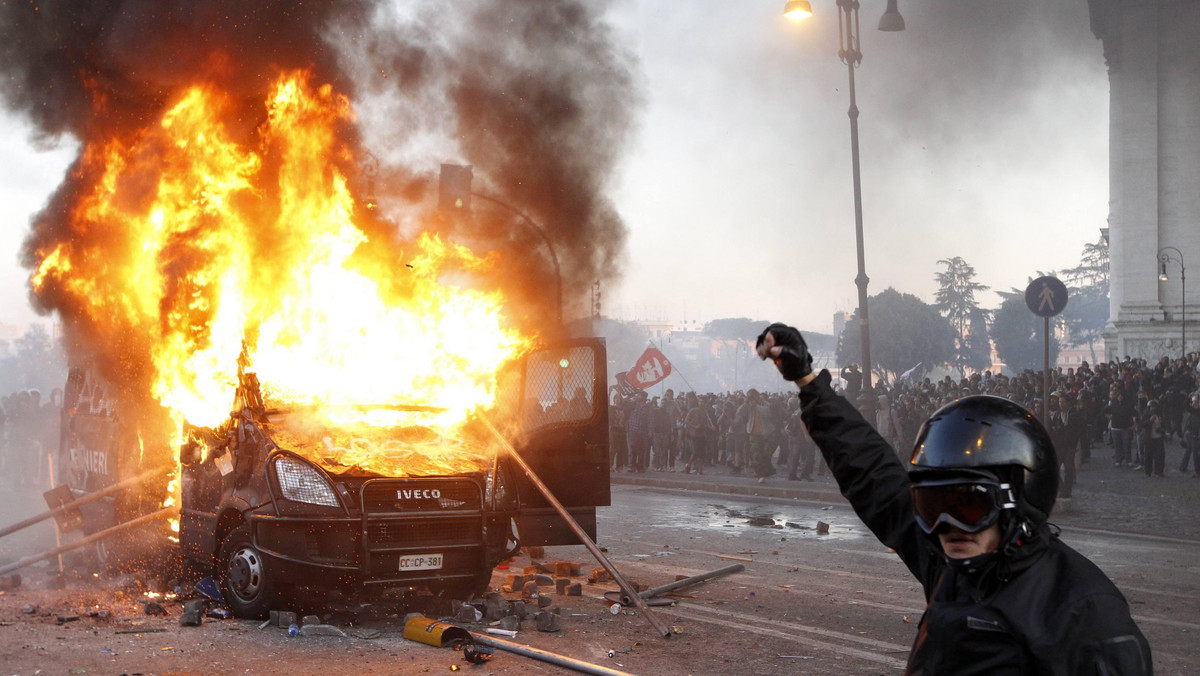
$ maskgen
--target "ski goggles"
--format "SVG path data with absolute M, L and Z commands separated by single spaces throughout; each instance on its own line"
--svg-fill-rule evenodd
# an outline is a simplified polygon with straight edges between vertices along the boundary
M 910 486 L 916 520 L 920 528 L 926 533 L 933 533 L 944 525 L 953 527 L 967 533 L 975 533 L 986 529 L 997 522 L 1003 509 L 1015 509 L 1016 501 L 1010 484 L 987 480 L 959 477 L 961 478 L 925 481 Z

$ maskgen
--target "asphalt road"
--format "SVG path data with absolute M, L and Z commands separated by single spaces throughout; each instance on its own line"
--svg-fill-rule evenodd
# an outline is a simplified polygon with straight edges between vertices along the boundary
M 743 561 L 746 570 L 682 591 L 675 606 L 652 610 L 678 633 L 664 640 L 635 609 L 612 614 L 602 595 L 615 584 L 584 584 L 584 597 L 552 597 L 564 620 L 561 632 L 538 633 L 527 619 L 515 641 L 610 669 L 637 674 L 881 674 L 901 672 L 923 607 L 922 593 L 897 558 L 866 532 L 827 477 L 810 483 L 774 478 L 763 485 L 713 469 L 701 477 L 676 473 L 614 474 L 613 505 L 600 511 L 599 543 L 626 577 L 650 587 Z M 436 673 L 455 667 L 478 674 L 568 674 L 560 667 L 501 652 L 487 665 L 471 667 L 457 653 L 404 640 L 402 610 L 381 606 L 361 617 L 333 619 L 350 637 L 288 637 L 282 629 L 239 620 L 211 620 L 196 629 L 178 626 L 179 602 L 167 601 L 168 617 L 147 617 L 140 602 L 155 571 L 150 568 L 125 573 L 67 577 L 64 588 L 52 588 L 48 567 L 32 567 L 21 589 L 0 593 L 0 661 L 7 674 L 58 673 L 323 674 L 353 671 L 363 674 Z M 1194 513 L 1200 502 L 1200 481 L 1175 474 L 1156 480 L 1097 461 L 1085 466 L 1074 500 L 1053 516 L 1066 542 L 1095 560 L 1130 600 L 1135 618 L 1152 645 L 1157 674 L 1200 674 L 1200 654 L 1192 640 L 1200 630 L 1200 543 Z M 52 529 L 35 529 L 0 540 L 0 563 L 53 539 Z M 42 508 L 35 496 L 0 493 L 6 524 Z M 545 560 L 579 561 L 585 572 L 597 566 L 582 546 L 549 548 Z M 495 572 L 494 583 L 530 561 L 522 554 L 509 570 Z M 87 617 L 95 609 L 109 609 L 109 618 Z M 32 615 L 21 612 L 24 605 L 39 606 Z M 81 619 L 59 624 L 59 615 Z

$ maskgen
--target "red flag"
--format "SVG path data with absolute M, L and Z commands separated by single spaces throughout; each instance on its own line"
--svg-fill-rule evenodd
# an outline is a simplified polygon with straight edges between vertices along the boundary
M 627 372 L 619 372 L 614 378 L 616 382 L 615 386 L 618 392 L 622 396 L 628 396 L 633 394 L 638 390 L 630 384 L 627 378 Z
M 643 390 L 662 381 L 670 375 L 672 370 L 671 363 L 660 350 L 654 347 L 649 347 L 638 360 L 626 375 L 626 379 L 633 385 Z

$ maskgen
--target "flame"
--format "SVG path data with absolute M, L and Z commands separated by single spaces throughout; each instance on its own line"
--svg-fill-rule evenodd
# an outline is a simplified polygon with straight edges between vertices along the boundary
M 123 333 L 144 341 L 151 393 L 179 424 L 213 428 L 228 419 L 239 380 L 239 358 L 257 377 L 269 407 L 309 410 L 329 434 L 329 441 L 307 437 L 294 426 L 277 430 L 327 467 L 378 466 L 376 455 L 403 466 L 430 456 L 437 472 L 446 456 L 471 457 L 474 452 L 448 440 L 475 409 L 493 404 L 498 367 L 530 346 L 532 339 L 506 326 L 502 291 L 480 287 L 479 277 L 497 263 L 497 255 L 477 255 L 466 247 L 424 232 L 404 248 L 360 226 L 345 167 L 354 167 L 354 152 L 339 139 L 339 130 L 356 123 L 351 102 L 328 85 L 315 86 L 305 71 L 282 73 L 266 98 L 263 122 L 251 135 L 237 129 L 232 98 L 211 85 L 196 85 L 178 95 L 157 122 L 135 133 L 86 142 L 76 173 L 94 179 L 70 215 L 73 235 L 42 255 L 30 281 L 38 293 L 49 285 L 72 298 L 95 325 L 123 327 Z M 428 408 L 396 418 L 345 414 L 360 404 Z M 414 425 L 425 431 L 415 435 L 398 432 Z

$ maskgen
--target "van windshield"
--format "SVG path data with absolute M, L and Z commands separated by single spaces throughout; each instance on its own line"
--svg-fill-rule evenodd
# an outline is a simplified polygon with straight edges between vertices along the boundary
M 469 436 L 460 429 L 451 434 L 438 431 L 430 423 L 439 410 L 420 407 L 355 406 L 349 407 L 275 409 L 267 411 L 269 434 L 278 446 L 303 456 L 335 475 L 403 477 L 422 476 L 443 476 L 486 471 L 493 461 L 493 452 L 484 445 L 464 438 Z

